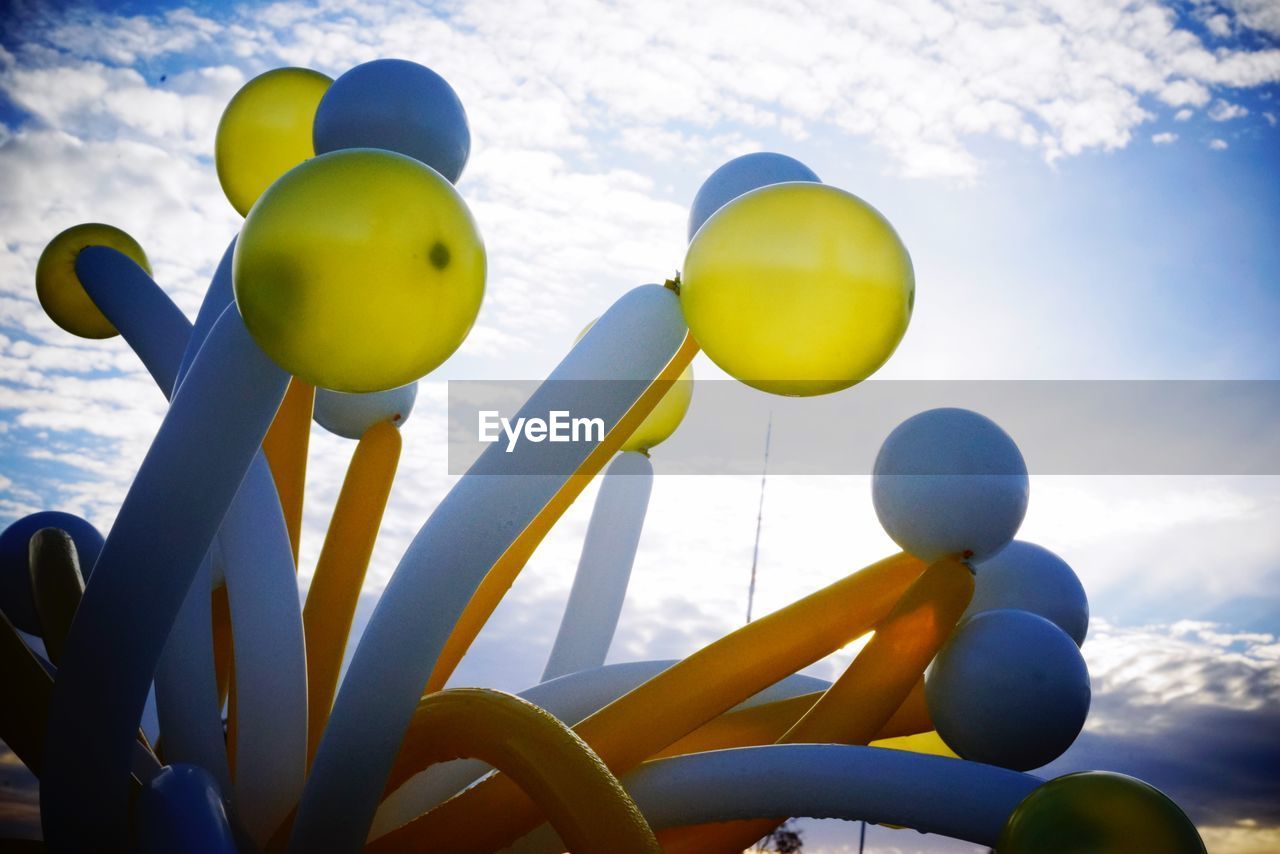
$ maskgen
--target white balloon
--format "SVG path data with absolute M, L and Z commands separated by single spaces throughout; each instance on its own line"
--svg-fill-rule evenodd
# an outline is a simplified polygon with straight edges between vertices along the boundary
M 400 387 L 372 393 L 345 393 L 317 387 L 314 405 L 314 420 L 328 431 L 348 439 L 359 440 L 369 428 L 380 422 L 388 421 L 401 428 L 412 411 L 417 396 L 417 381 Z
M 1069 565 L 1052 551 L 1032 543 L 1016 540 L 991 557 L 975 565 L 975 591 L 965 617 L 985 611 L 1006 608 L 1021 609 L 1040 615 L 1059 627 L 1079 645 L 1083 644 L 1088 629 L 1089 607 L 1083 586 Z
M 900 424 L 886 439 L 876 459 L 872 484 L 873 501 L 879 521 L 892 539 L 907 552 L 929 562 L 948 555 L 962 555 L 978 561 L 997 552 L 1013 539 L 1026 513 L 1029 485 L 1025 463 L 1015 443 L 997 424 L 976 412 L 955 408 L 940 408 L 919 413 Z

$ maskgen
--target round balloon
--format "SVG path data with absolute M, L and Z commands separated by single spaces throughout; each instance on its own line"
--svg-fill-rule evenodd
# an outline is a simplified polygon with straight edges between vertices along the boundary
M 693 374 L 692 365 L 688 365 L 642 422 L 621 445 L 621 451 L 638 452 L 647 452 L 671 436 L 679 426 L 688 410 L 693 395 Z
M 254 340 L 284 369 L 313 385 L 344 392 L 378 392 L 412 383 L 442 363 L 463 342 L 475 319 L 483 297 L 486 266 L 485 252 L 478 230 L 462 198 L 439 174 L 410 157 L 383 150 L 353 149 L 318 156 L 289 171 L 264 194 L 246 219 L 233 256 L 233 284 L 237 305 Z
M 187 763 L 176 763 L 162 767 L 140 790 L 137 802 L 137 830 L 139 850 L 145 854 L 180 851 L 204 854 L 232 854 L 239 850 L 226 813 L 220 788 L 213 776 L 202 767 Z
M 312 128 L 320 100 L 333 81 L 325 75 L 309 69 L 290 67 L 272 70 L 253 78 L 240 89 L 225 108 L 217 129 L 215 145 L 215 167 L 224 193 L 234 208 L 245 216 L 267 187 L 286 172 L 315 154 L 312 143 Z
M 963 758 L 1022 771 L 1039 767 L 1058 757 L 1072 744 L 1084 725 L 1092 695 L 1087 668 L 1077 646 L 1064 632 L 1044 618 L 1022 610 L 1006 609 L 979 613 L 959 625 L 928 671 L 925 688 L 926 701 L 935 728 L 947 745 Z
M 456 93 L 439 74 L 417 63 L 398 59 L 380 59 L 356 66 L 339 77 L 321 101 L 315 116 L 314 145 L 317 153 L 362 147 L 386 149 L 410 156 L 433 168 L 451 182 L 456 183 L 463 171 L 470 152 L 470 132 L 465 110 Z
M 89 246 L 105 246 L 116 250 L 129 257 L 150 274 L 151 268 L 143 249 L 130 235 L 113 226 L 97 223 L 85 223 L 66 229 L 53 238 L 41 254 L 36 267 L 36 290 L 39 301 L 46 314 L 61 328 L 79 337 L 104 340 L 119 333 L 85 291 L 76 273 L 75 264 L 80 251 Z
M 1015 443 L 997 424 L 976 412 L 955 408 L 941 408 L 922 412 L 904 421 L 889 434 L 878 453 L 873 469 L 872 492 L 874 507 L 884 529 L 903 550 L 929 562 L 948 555 L 960 555 L 981 561 L 1001 550 L 1013 539 L 1025 515 L 1029 494 L 1029 482 L 1025 463 Z
M 889 223 L 872 207 L 851 193 L 816 183 L 785 183 L 754 190 L 725 205 L 698 230 L 686 254 L 680 296 L 684 314 L 694 338 L 713 361 L 736 379 L 767 392 L 798 396 L 822 394 L 846 388 L 866 378 L 888 359 L 905 332 L 913 304 L 914 276 L 907 251 Z
M 718 167 L 701 185 L 691 206 L 687 232 L 690 241 L 707 219 L 727 203 L 748 192 L 766 186 L 788 182 L 804 182 L 821 183 L 820 178 L 806 165 L 789 156 L 771 152 L 756 152 L 735 158 Z
M 412 411 L 417 396 L 417 382 L 380 392 L 354 394 L 334 391 L 327 389 L 316 389 L 314 405 L 314 421 L 330 432 L 349 439 L 359 440 L 369 428 L 384 421 L 389 422 L 398 428 L 402 426 Z
M 1032 543 L 1015 540 L 992 556 L 974 565 L 975 577 L 975 592 L 965 616 L 996 609 L 1013 608 L 1029 611 L 1050 620 L 1070 636 L 1078 646 L 1083 644 L 1088 629 L 1089 609 L 1087 598 L 1081 582 L 1068 564 L 1052 551 Z
M 1003 854 L 1127 854 L 1138 851 L 1166 854 L 1204 854 L 1205 847 L 1194 825 L 1178 805 L 1157 789 L 1135 778 L 1113 772 L 1087 771 L 1058 777 L 1036 788 L 1012 811 L 995 849 Z
M 68 533 L 75 545 L 82 575 L 88 580 L 104 542 L 103 537 L 93 525 L 76 515 L 57 511 L 41 511 L 22 518 L 9 525 L 0 535 L 0 608 L 17 628 L 31 635 L 41 636 L 40 621 L 35 609 L 31 586 L 29 564 L 29 542 L 35 533 L 46 528 L 58 528 Z

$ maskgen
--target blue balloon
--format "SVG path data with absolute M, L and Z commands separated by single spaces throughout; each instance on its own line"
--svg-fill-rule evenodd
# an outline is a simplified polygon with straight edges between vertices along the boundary
M 769 152 L 759 152 L 741 156 L 727 162 L 714 171 L 703 183 L 696 195 L 691 208 L 688 226 L 688 237 L 690 241 L 705 221 L 728 202 L 750 191 L 778 183 L 799 182 L 821 183 L 821 179 L 810 169 L 798 160 L 785 155 Z
M 208 771 L 196 765 L 177 763 L 162 769 L 146 783 L 139 796 L 137 825 L 139 849 L 146 854 L 179 851 L 191 854 L 234 854 L 238 849 L 227 817 L 218 783 Z
M 1049 550 L 1029 542 L 1015 540 L 991 557 L 974 565 L 975 591 L 965 616 L 996 609 L 1013 608 L 1029 611 L 1044 617 L 1059 627 L 1079 645 L 1083 644 L 1089 624 L 1089 606 L 1083 586 L 1071 567 L 1061 558 Z
M 46 528 L 55 528 L 67 531 L 75 544 L 82 574 L 87 581 L 105 539 L 93 525 L 78 516 L 58 511 L 42 511 L 22 518 L 12 523 L 0 535 L 0 608 L 17 629 L 32 635 L 41 636 L 41 626 L 34 604 L 29 571 L 29 542 L 34 533 Z
M 350 439 L 359 440 L 369 428 L 383 421 L 388 421 L 401 428 L 412 411 L 417 396 L 417 381 L 403 386 L 373 393 L 347 393 L 317 388 L 314 405 L 314 420 L 331 433 Z
M 313 130 L 313 141 L 316 154 L 351 148 L 375 148 L 393 151 L 415 158 L 438 172 L 452 183 L 456 183 L 466 164 L 470 149 L 470 130 L 463 105 L 451 86 L 437 73 L 419 64 L 400 59 L 379 59 L 356 66 L 337 78 L 324 95 L 317 109 Z
M 1082 730 L 1090 705 L 1091 689 L 1086 665 L 1075 642 L 1050 621 L 1029 612 L 1012 608 L 982 612 L 961 623 L 938 655 L 926 677 L 925 696 L 933 724 L 946 744 L 965 759 L 1022 771 L 1039 767 L 1062 755 Z

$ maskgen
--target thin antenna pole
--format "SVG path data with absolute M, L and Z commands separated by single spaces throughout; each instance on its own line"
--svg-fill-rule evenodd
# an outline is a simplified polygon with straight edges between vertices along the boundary
M 762 523 L 764 498 L 771 439 L 772 413 L 770 412 L 766 434 L 764 450 L 764 461 L 762 471 L 757 523 L 751 568 L 746 617 L 746 623 L 750 623 L 752 619 L 754 596 L 756 585 L 757 569 Z
M 859 854 L 863 854 L 865 849 L 866 833 L 866 822 L 862 820 L 861 824 L 860 837 Z

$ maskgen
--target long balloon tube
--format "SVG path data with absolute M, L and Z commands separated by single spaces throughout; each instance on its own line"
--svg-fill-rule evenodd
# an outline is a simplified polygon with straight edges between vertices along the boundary
M 644 819 L 616 779 L 592 751 L 565 723 L 530 702 L 496 690 L 460 688 L 428 695 L 419 702 L 415 715 L 429 735 L 416 742 L 406 760 L 418 767 L 461 757 L 477 757 L 508 774 L 545 812 L 559 834 L 573 851 L 588 854 L 661 854 L 657 842 Z
M 578 672 L 536 685 L 519 693 L 520 697 L 531 702 L 569 724 L 583 719 L 675 664 L 675 659 L 613 664 Z M 489 772 L 490 766 L 476 760 L 460 760 L 435 766 L 411 778 L 391 794 L 380 806 L 370 838 L 374 839 L 393 830 L 441 803 Z M 740 703 L 730 714 L 743 713 L 792 698 L 825 690 L 830 684 L 814 677 L 794 674 Z M 406 746 L 411 745 L 421 727 L 416 714 L 397 760 L 398 767 Z M 403 771 L 393 770 L 391 780 L 396 779 Z
M 655 758 L 721 749 L 769 744 L 777 742 L 817 702 L 824 692 L 818 691 L 757 706 L 732 710 L 712 720 L 655 754 Z M 919 680 L 909 696 L 875 736 L 876 740 L 892 740 L 928 732 L 932 727 L 923 698 L 923 680 Z
M 41 629 L 41 637 L 49 663 L 56 665 L 61 661 L 61 653 L 77 609 L 83 596 L 84 582 L 74 541 L 65 531 L 51 528 L 38 531 L 31 537 L 28 546 L 29 559 L 28 563 L 32 594 Z M 140 764 L 135 757 L 134 771 L 158 768 L 159 763 L 144 733 L 139 728 L 137 738 L 141 752 L 149 754 Z
M 307 725 L 307 690 L 305 644 L 293 559 L 284 519 L 275 498 L 270 472 L 262 454 L 256 454 L 226 514 L 217 547 L 225 566 L 234 645 L 235 734 L 233 755 L 235 814 L 250 837 L 261 846 L 295 805 L 306 773 Z
M 750 695 L 842 647 L 871 628 L 886 615 L 925 567 L 916 557 L 899 554 L 872 565 L 782 609 L 757 620 L 712 643 L 580 722 L 575 729 L 616 774 L 622 774 Z M 541 822 L 537 808 L 507 780 L 496 775 L 374 843 L 370 849 L 392 851 L 396 845 L 428 847 L 447 837 L 451 828 L 466 827 L 470 831 L 460 850 L 489 851 L 508 845 Z
M 898 601 L 889 615 L 876 625 L 875 633 L 841 676 L 800 720 L 781 737 L 780 743 L 835 743 L 864 745 L 872 741 L 911 692 L 969 604 L 974 590 L 973 572 L 962 560 L 948 557 L 931 564 Z M 787 816 L 741 823 L 682 829 L 663 841 L 667 852 L 737 852 L 769 833 Z
M 569 673 L 600 666 L 604 663 L 622 608 L 652 489 L 653 469 L 647 456 L 637 452 L 623 452 L 611 463 L 605 471 L 588 526 L 579 564 L 559 630 L 542 677 L 546 681 Z
M 178 382 L 185 376 L 213 326 L 226 308 L 234 302 L 232 273 L 233 261 L 236 238 L 233 238 L 221 257 L 201 304 L 178 364 L 177 372 Z
M 218 532 L 215 566 L 225 567 L 229 612 L 233 629 L 239 685 L 230 710 L 231 745 L 230 768 L 235 769 L 237 815 L 253 838 L 263 841 L 294 804 L 301 788 L 306 758 L 306 663 L 293 553 L 266 459 L 259 452 L 247 470 Z M 118 329 L 166 393 L 185 381 L 181 366 L 185 341 L 197 334 L 158 286 L 136 266 L 112 278 L 84 281 L 89 295 Z M 220 699 L 208 696 L 204 677 L 216 678 L 212 660 L 204 651 L 209 642 L 196 633 L 212 634 L 209 606 L 192 606 L 191 623 L 179 627 L 179 637 L 193 648 L 174 651 L 174 659 L 201 668 L 194 673 L 174 666 L 158 668 L 158 699 L 171 728 L 180 731 L 181 748 L 172 758 L 208 759 L 210 772 L 225 786 L 227 759 L 217 760 L 221 749 Z M 218 305 L 230 292 L 225 257 L 205 304 Z M 207 730 L 215 717 L 220 721 L 215 729 Z M 223 309 L 236 314 L 233 305 Z
M 263 447 L 284 515 L 296 569 L 299 553 L 306 471 L 310 429 L 313 414 L 315 387 L 296 378 L 291 380 L 284 399 L 274 421 L 263 442 Z
M 45 529 L 36 532 L 29 542 L 29 565 L 32 596 L 41 627 L 41 636 L 49 662 L 59 665 L 63 645 L 83 593 L 84 584 L 74 542 L 66 532 L 55 529 Z
M 227 699 L 231 674 L 234 660 L 229 600 L 225 583 L 215 587 L 212 592 L 211 599 L 212 638 L 213 648 L 213 665 L 218 693 L 218 708 L 220 709 Z
M 35 776 L 40 777 L 42 773 L 53 680 L 51 669 L 28 646 L 6 615 L 0 612 L 0 678 L 8 693 L 4 702 L 0 704 L 0 738 Z M 139 732 L 139 739 L 133 746 L 130 769 L 136 779 L 146 779 L 160 766 L 155 756 Z
M 5 687 L 6 697 L 0 704 L 0 738 L 27 767 L 38 777 L 42 775 L 49 700 L 52 688 L 52 680 L 48 672 L 18 633 L 6 615 L 0 612 L 0 676 Z
M 182 380 L 217 319 L 234 300 L 232 268 L 237 236 L 231 239 L 218 264 L 200 307 L 178 369 L 178 383 Z M 213 578 L 214 600 L 212 609 L 214 658 L 219 688 L 219 710 L 227 699 L 233 659 L 229 610 L 227 606 L 227 595 L 219 567 L 215 567 L 215 574 Z M 224 782 L 224 791 L 230 791 Z
M 129 767 L 133 740 L 162 649 L 190 585 L 283 397 L 288 377 L 254 344 L 237 312 L 229 310 L 219 320 L 170 407 L 128 493 L 100 555 L 68 637 L 51 704 L 41 791 L 42 823 L 46 841 L 54 851 L 123 846 L 127 833 Z M 119 251 L 91 246 L 80 253 L 75 266 L 81 281 L 98 283 L 145 274 Z
M 231 793 L 227 748 L 223 735 L 223 727 L 214 666 L 210 587 L 213 561 L 206 555 L 185 597 L 165 645 L 155 676 L 157 713 L 163 740 L 163 752 L 168 763 L 189 763 L 205 768 L 217 781 L 222 792 Z
M 202 652 L 208 625 L 184 603 L 155 676 L 157 716 L 163 721 L 162 736 L 172 758 L 208 762 L 206 766 L 225 787 L 227 783 L 225 750 L 221 734 L 220 699 L 212 708 L 201 692 L 201 672 L 195 669 L 203 664 Z M 197 350 L 192 324 L 148 275 L 139 269 L 115 277 L 89 278 L 83 283 L 89 296 L 132 348 L 166 397 L 171 399 Z M 231 250 L 229 246 L 210 286 L 210 293 L 224 293 L 230 298 L 230 270 Z M 207 298 L 201 312 L 204 327 L 201 342 L 217 317 L 212 308 L 220 304 L 219 314 L 226 306 L 220 297 Z M 215 719 L 218 727 L 205 731 Z
M 331 707 L 354 613 L 398 464 L 402 445 L 399 430 L 388 420 L 371 426 L 362 436 L 352 456 L 329 525 L 303 609 L 308 685 L 308 761 L 314 756 Z
M 457 620 L 426 685 L 426 692 L 442 689 L 469 647 L 494 611 L 537 545 L 554 523 L 611 457 L 642 423 L 697 353 L 698 346 L 686 330 L 679 345 L 669 352 L 666 340 L 652 348 L 660 353 L 670 352 L 670 360 L 661 369 L 651 364 L 623 364 L 610 367 L 619 377 L 616 381 L 605 380 L 606 385 L 619 384 L 629 391 L 627 408 L 615 419 L 605 418 L 614 425 L 599 445 L 582 461 L 578 471 L 568 478 L 542 511 L 532 519 L 508 552 L 496 561 Z M 585 362 L 587 350 L 578 350 L 586 340 L 585 336 L 561 365 L 569 364 L 576 354 Z M 684 330 L 683 319 L 666 317 L 668 327 L 665 331 L 669 338 L 675 327 Z M 620 378 L 636 376 L 636 372 L 653 375 L 650 382 L 629 381 Z M 663 337 L 649 330 L 648 345 Z M 635 339 L 624 339 L 619 345 L 635 347 Z M 581 407 L 585 401 L 574 401 L 573 405 L 594 412 L 593 406 Z M 636 289 L 615 304 L 615 308 L 641 289 Z
M 655 830 L 714 822 L 740 821 L 778 815 L 799 815 L 901 826 L 994 847 L 1011 811 L 1043 781 L 1034 776 L 974 762 L 873 747 L 826 744 L 791 744 L 742 748 L 687 755 L 651 761 L 623 780 L 623 784 Z M 521 854 L 565 850 L 547 835 L 540 846 L 520 845 Z
M 457 646 L 442 672 L 447 674 L 550 527 L 658 401 L 663 386 L 654 379 L 675 379 L 696 353 L 674 292 L 653 284 L 631 290 L 614 305 L 551 374 L 522 410 L 528 414 L 558 410 L 589 412 L 605 421 L 605 438 L 601 443 L 521 443 L 510 453 L 496 443 L 488 448 L 442 501 L 411 543 L 372 615 L 336 699 L 301 800 L 290 842 L 294 851 L 355 851 L 363 845 L 400 743 L 431 673 L 452 634 Z M 474 615 L 474 623 L 454 629 L 465 609 Z

